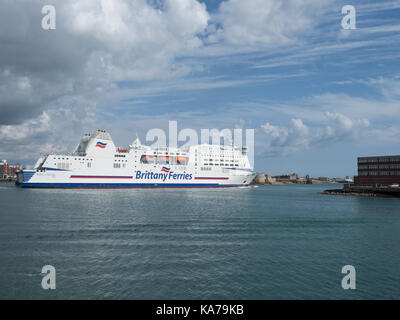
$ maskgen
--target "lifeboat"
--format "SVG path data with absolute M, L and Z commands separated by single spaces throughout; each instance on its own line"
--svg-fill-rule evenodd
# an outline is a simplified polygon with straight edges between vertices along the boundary
M 118 152 L 125 153 L 129 151 L 127 149 L 123 149 L 119 147 L 118 148 Z
M 188 158 L 186 157 L 176 157 L 176 162 L 180 164 L 186 164 L 188 162 Z
M 157 157 L 156 156 L 150 155 L 143 155 L 142 154 L 141 159 L 152 160 L 153 160 Z
M 156 156 L 150 155 L 142 155 L 141 158 L 140 162 L 141 161 L 143 163 L 154 163 L 156 159 Z

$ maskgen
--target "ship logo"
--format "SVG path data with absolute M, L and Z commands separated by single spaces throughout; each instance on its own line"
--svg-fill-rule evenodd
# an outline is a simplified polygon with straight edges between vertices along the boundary
M 164 167 L 162 167 L 161 172 L 164 172 L 169 173 L 170 172 L 170 168 Z
M 96 147 L 102 148 L 102 149 L 106 148 L 107 143 L 106 145 L 106 143 L 98 142 L 97 141 Z

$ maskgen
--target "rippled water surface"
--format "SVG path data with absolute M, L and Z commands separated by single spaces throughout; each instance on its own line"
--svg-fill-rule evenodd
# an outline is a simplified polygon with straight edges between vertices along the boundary
M 54 190 L 20 189 L 3 182 L 0 186 L 0 299 L 232 299 L 400 299 L 400 199 L 350 197 L 321 195 L 317 192 L 333 186 L 325 185 L 293 185 L 235 189 L 123 190 Z M 357 290 L 342 290 L 341 285 L 341 267 L 348 264 L 355 265 L 357 273 Z M 41 267 L 48 263 L 57 269 L 57 289 L 44 291 L 41 287 Z

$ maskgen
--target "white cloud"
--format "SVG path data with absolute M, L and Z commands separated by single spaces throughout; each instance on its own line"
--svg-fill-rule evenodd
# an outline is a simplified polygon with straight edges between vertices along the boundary
M 358 95 L 346 93 L 335 93 L 329 92 L 302 97 L 295 100 L 277 101 L 261 100 L 254 102 L 238 103 L 234 106 L 242 112 L 251 112 L 259 117 L 263 114 L 269 117 L 274 116 L 280 119 L 289 117 L 296 118 L 300 115 L 302 119 L 312 123 L 321 123 L 327 121 L 327 113 L 337 113 L 342 114 L 351 119 L 356 119 L 362 117 L 370 120 L 374 125 L 388 123 L 398 123 L 400 119 L 400 107 L 399 103 L 400 91 L 400 81 L 396 78 L 389 78 L 377 77 L 379 78 L 361 79 L 347 79 L 337 84 L 347 86 L 346 91 L 351 91 L 353 85 L 356 85 Z M 360 90 L 360 83 L 365 87 Z M 364 96 L 367 91 L 368 97 Z
M 196 0 L 165 0 L 160 8 L 145 0 L 57 0 L 51 1 L 57 11 L 57 30 L 46 31 L 40 28 L 40 10 L 47 1 L 43 0 L 34 2 L 24 0 L 16 2 L 7 2 L 0 12 L 0 42 L 2 46 L 0 53 L 0 107 L 3 111 L 0 124 L 13 124 L 37 115 L 49 104 L 54 104 L 56 100 L 66 96 L 91 98 L 94 103 L 99 93 L 106 90 L 116 81 L 139 81 L 182 76 L 191 71 L 190 67 L 176 61 L 176 57 L 202 45 L 199 35 L 205 30 L 208 24 L 209 16 L 205 6 Z
M 398 0 L 391 0 L 387 1 L 383 1 L 368 3 L 361 3 L 357 4 L 358 13 L 356 14 L 361 15 L 366 14 L 375 13 L 378 11 L 391 10 L 395 9 L 400 8 L 400 1 Z
M 303 33 L 310 32 L 331 2 L 332 1 L 302 0 L 230 0 L 221 3 L 219 10 L 213 19 L 221 27 L 215 32 L 210 34 L 210 41 L 215 42 L 220 39 L 232 45 L 245 46 L 260 46 L 277 47 L 283 45 L 291 44 L 298 41 L 303 35 Z
M 97 120 L 94 115 L 95 105 L 101 96 L 122 108 L 154 95 L 165 95 L 170 92 L 235 87 L 242 87 L 257 82 L 273 80 L 277 73 L 232 78 L 215 76 L 208 67 L 198 67 L 201 63 L 217 65 L 221 61 L 226 65 L 245 63 L 263 68 L 309 63 L 326 56 L 363 48 L 378 49 L 396 37 L 360 40 L 344 42 L 314 28 L 326 19 L 325 11 L 333 1 L 300 0 L 227 0 L 213 13 L 207 12 L 205 5 L 195 0 L 53 0 L 57 13 L 57 30 L 45 31 L 40 28 L 40 8 L 49 2 L 45 0 L 6 1 L 0 12 L 0 106 L 0 149 L 3 157 L 18 159 L 20 154 L 30 156 L 40 150 L 63 149 L 59 146 L 70 146 L 82 132 L 92 129 Z M 212 119 L 218 124 L 239 119 L 246 113 L 254 119 L 265 119 L 274 107 L 281 120 L 285 117 L 294 118 L 288 126 L 277 126 L 267 123 L 262 128 L 269 137 L 272 152 L 288 152 L 310 148 L 322 143 L 332 143 L 356 137 L 358 132 L 367 129 L 383 136 L 384 128 L 369 128 L 367 120 L 359 119 L 360 115 L 371 120 L 399 119 L 400 115 L 398 100 L 400 95 L 399 82 L 381 78 L 367 84 L 381 89 L 382 98 L 359 97 L 346 94 L 328 93 L 267 105 L 263 104 L 258 110 L 249 108 L 251 101 L 244 102 L 248 109 L 230 110 L 230 119 L 226 118 L 226 107 L 222 119 Z M 218 60 L 196 60 L 199 56 L 216 55 L 228 55 L 245 52 L 258 52 L 252 56 L 239 55 Z M 370 32 L 397 31 L 398 25 L 387 29 L 386 25 L 357 33 L 361 37 Z M 69 106 L 57 105 L 67 96 L 78 102 Z M 340 26 L 340 10 L 333 9 L 330 13 Z M 372 59 L 384 57 L 383 50 L 372 50 Z M 384 8 L 398 6 L 399 1 L 387 1 Z M 153 115 L 142 121 L 143 125 L 152 126 Z M 199 115 L 190 114 L 191 123 L 198 121 Z M 350 55 L 340 64 L 354 63 Z M 393 127 L 389 130 L 394 138 L 398 130 Z M 124 105 L 123 99 L 138 99 Z M 362 60 L 359 55 L 354 55 L 354 61 Z M 284 75 L 286 71 L 278 74 L 278 80 Z M 125 85 L 131 82 L 136 82 L 135 86 Z M 364 9 L 376 10 L 375 6 Z M 310 33 L 317 37 L 309 39 Z M 115 85 L 120 81 L 126 84 Z M 189 78 L 191 72 L 197 73 Z
M 98 49 L 92 51 L 87 64 L 93 74 L 101 74 L 111 81 L 119 81 L 150 80 L 160 78 L 167 78 L 177 74 L 181 76 L 190 71 L 185 65 L 176 64 L 175 57 L 181 55 L 186 51 L 203 45 L 198 36 L 207 28 L 209 17 L 204 4 L 200 4 L 197 0 L 166 0 L 162 9 L 152 7 L 146 0 L 101 0 L 79 1 L 75 0 L 66 6 L 72 30 L 79 36 L 97 39 Z
M 6 125 L 0 126 L 0 153 L 2 158 L 7 159 L 12 159 L 32 164 L 40 154 L 47 154 L 51 152 L 61 153 L 64 152 L 71 152 L 81 135 L 91 129 L 95 129 L 96 121 L 94 113 L 94 106 L 82 107 L 80 106 L 86 102 L 78 101 L 68 101 L 67 106 L 63 105 L 43 112 L 37 117 L 29 119 L 18 125 Z
M 328 146 L 340 142 L 348 142 L 357 139 L 361 133 L 365 132 L 370 125 L 368 119 L 359 119 L 353 120 L 340 113 L 333 113 L 327 112 L 325 116 L 328 125 L 322 125 L 312 127 L 305 125 L 301 119 L 292 119 L 288 126 L 276 126 L 269 123 L 268 122 L 261 126 L 262 131 L 265 139 L 263 146 L 265 149 L 264 155 L 271 156 L 285 155 L 290 153 L 308 150 L 315 147 Z

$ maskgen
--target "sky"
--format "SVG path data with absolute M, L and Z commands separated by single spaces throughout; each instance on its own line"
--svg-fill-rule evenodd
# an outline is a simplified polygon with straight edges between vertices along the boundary
M 83 134 L 100 128 L 109 131 L 118 146 L 128 146 L 138 134 L 144 144 L 147 131 L 153 128 L 168 129 L 168 121 L 178 121 L 178 129 L 255 129 L 255 170 L 275 175 L 296 172 L 302 175 L 340 177 L 356 174 L 356 157 L 400 153 L 400 63 L 400 0 L 364 1 L 302 0 L 205 0 L 0 0 L 0 158 L 26 165 L 34 164 L 41 154 L 72 152 Z M 52 4 L 56 10 L 56 30 L 42 29 L 42 8 Z M 346 30 L 342 28 L 343 5 L 353 5 L 356 10 L 356 29 Z

